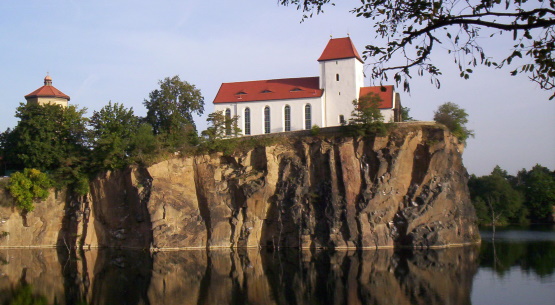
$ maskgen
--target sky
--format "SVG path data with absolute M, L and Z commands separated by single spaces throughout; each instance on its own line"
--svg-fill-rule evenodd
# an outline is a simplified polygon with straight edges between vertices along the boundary
M 143 117 L 146 113 L 143 102 L 151 91 L 158 88 L 158 80 L 176 75 L 200 89 L 205 99 L 205 114 L 195 120 L 200 131 L 206 128 L 206 114 L 213 112 L 212 102 L 222 82 L 317 76 L 319 72 L 317 60 L 331 36 L 338 38 L 349 34 L 360 54 L 366 44 L 376 41 L 371 21 L 357 17 L 349 12 L 359 1 L 345 1 L 334 7 L 328 7 L 323 14 L 302 22 L 302 13 L 294 8 L 278 6 L 277 0 L 196 1 L 188 0 L 99 0 L 93 1 L 61 0 L 39 1 L 0 1 L 0 71 L 4 80 L 0 81 L 0 131 L 17 125 L 15 111 L 26 95 L 43 85 L 43 80 L 47 73 L 52 77 L 54 86 L 71 97 L 70 103 L 88 109 L 88 117 L 111 101 L 124 104 Z M 469 120 L 467 126 L 477 134 L 468 142 L 462 159 L 470 174 L 486 175 L 498 164 L 512 174 L 523 168 L 529 169 L 537 163 L 555 170 L 555 101 L 549 101 L 550 92 L 544 91 L 524 75 L 510 77 L 508 69 L 475 68 L 469 80 L 462 80 L 450 54 L 439 48 L 432 58 L 433 62 L 442 69 L 441 88 L 437 90 L 426 77 L 413 77 L 410 94 L 399 89 L 403 106 L 409 107 L 411 116 L 419 120 L 430 121 L 437 107 L 446 102 L 454 102 L 467 111 Z M 492 55 L 507 56 L 510 52 L 511 40 L 492 40 L 483 38 L 483 44 Z

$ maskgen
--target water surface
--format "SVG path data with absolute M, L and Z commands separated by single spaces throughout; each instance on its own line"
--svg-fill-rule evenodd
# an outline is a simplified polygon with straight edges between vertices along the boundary
M 483 232 L 484 241 L 480 247 L 476 246 L 438 250 L 414 251 L 379 250 L 375 251 L 274 251 L 264 250 L 180 251 L 152 253 L 140 251 L 105 249 L 68 253 L 67 249 L 0 249 L 0 304 L 539 304 L 555 304 L 555 231 L 551 228 L 528 230 L 497 230 L 494 244 L 488 231 Z

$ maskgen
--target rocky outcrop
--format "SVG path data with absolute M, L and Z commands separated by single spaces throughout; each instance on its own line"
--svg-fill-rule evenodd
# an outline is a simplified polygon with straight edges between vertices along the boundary
M 479 241 L 479 234 L 475 222 L 475 214 L 468 195 L 466 171 L 462 163 L 462 145 L 446 130 L 434 124 L 400 124 L 385 137 L 369 138 L 353 138 L 326 134 L 316 137 L 291 137 L 280 140 L 278 144 L 257 148 L 232 156 L 217 154 L 170 159 L 146 168 L 129 169 L 124 172 L 105 174 L 92 183 L 92 200 L 94 208 L 94 228 L 100 246 L 116 246 L 166 248 L 292 247 L 309 248 L 357 248 L 404 247 L 423 248 L 465 244 Z
M 122 171 L 104 173 L 91 182 L 91 192 L 88 198 L 50 198 L 28 215 L 26 227 L 21 217 L 4 199 L 0 211 L 0 220 L 8 224 L 0 224 L 0 233 L 9 231 L 9 238 L 0 238 L 0 246 L 53 245 L 81 245 L 85 247 L 117 247 L 167 249 L 176 248 L 200 249 L 262 247 L 332 248 L 336 249 L 401 247 L 424 248 L 466 244 L 479 241 L 479 233 L 475 223 L 475 214 L 468 195 L 466 171 L 462 163 L 462 145 L 445 129 L 434 124 L 414 123 L 397 125 L 387 136 L 372 138 L 351 138 L 325 131 L 315 137 L 284 134 L 274 144 L 243 151 L 233 155 L 215 154 L 172 158 L 145 168 L 132 168 Z

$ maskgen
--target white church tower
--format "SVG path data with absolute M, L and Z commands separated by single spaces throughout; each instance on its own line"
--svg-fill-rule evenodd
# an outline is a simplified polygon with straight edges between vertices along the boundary
M 324 89 L 322 118 L 323 126 L 336 126 L 349 119 L 353 108 L 352 101 L 359 98 L 360 88 L 364 87 L 363 62 L 349 36 L 344 38 L 330 39 L 318 61 L 320 65 L 320 88 Z

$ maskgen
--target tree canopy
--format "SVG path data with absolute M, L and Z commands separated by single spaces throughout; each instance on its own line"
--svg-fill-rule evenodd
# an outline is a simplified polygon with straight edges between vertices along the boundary
M 92 148 L 93 160 L 94 165 L 106 169 L 120 168 L 128 164 L 132 149 L 132 142 L 137 133 L 139 127 L 140 119 L 134 115 L 133 109 L 127 109 L 121 104 L 110 102 L 99 111 L 95 111 L 90 120 L 91 131 L 90 136 L 90 140 Z
M 536 165 L 530 170 L 523 169 L 515 176 L 510 175 L 497 165 L 490 175 L 479 177 L 472 175 L 468 184 L 472 201 L 475 207 L 478 218 L 481 223 L 502 225 L 512 223 L 543 223 L 554 222 L 555 194 L 555 173 L 540 165 Z
M 434 112 L 434 120 L 439 123 L 444 124 L 461 142 L 466 143 L 466 140 L 470 137 L 474 137 L 473 130 L 470 130 L 465 126 L 468 121 L 468 115 L 465 110 L 461 108 L 456 104 L 451 102 L 447 102 L 439 106 L 437 111 Z
M 364 54 L 365 59 L 371 58 L 371 78 L 376 79 L 387 80 L 390 72 L 394 73 L 393 77 L 398 85 L 403 82 L 404 90 L 410 90 L 409 79 L 414 68 L 418 75 L 429 74 L 432 82 L 439 88 L 440 68 L 430 61 L 432 52 L 440 48 L 451 54 L 460 72 L 460 76 L 466 79 L 473 72 L 472 67 L 480 65 L 499 68 L 511 64 L 515 58 L 524 59 L 509 72 L 513 75 L 523 73 L 546 90 L 555 90 L 555 61 L 553 54 L 555 47 L 555 0 L 486 0 L 464 1 L 420 0 L 360 0 L 353 3 L 352 13 L 359 17 L 372 20 L 376 37 L 385 39 L 385 45 L 367 45 Z M 326 5 L 333 5 L 333 0 L 277 0 L 282 6 L 293 5 L 304 12 L 304 19 L 323 12 Z M 497 38 L 504 35 L 510 35 L 514 43 L 504 56 L 494 59 L 483 45 L 484 38 Z M 392 66 L 391 62 L 403 62 Z
M 4 147 L 7 161 L 13 164 L 17 164 L 23 168 L 36 168 L 44 171 L 57 169 L 64 166 L 71 166 L 76 160 L 87 156 L 88 151 L 86 147 L 87 142 L 86 129 L 87 119 L 83 117 L 86 109 L 79 109 L 74 106 L 65 107 L 49 104 L 44 105 L 32 104 L 21 104 L 18 108 L 15 116 L 21 120 L 16 127 L 4 136 Z
M 148 111 L 146 119 L 148 123 L 152 125 L 155 134 L 160 134 L 165 133 L 169 134 L 177 132 L 188 126 L 192 126 L 196 130 L 195 124 L 193 118 L 193 114 L 201 115 L 204 111 L 204 99 L 200 91 L 193 85 L 185 81 L 181 81 L 178 75 L 171 78 L 167 77 L 159 82 L 160 88 L 152 91 L 149 95 L 149 99 L 143 102 Z
M 353 136 L 376 135 L 384 135 L 386 132 L 386 128 L 383 120 L 383 116 L 380 111 L 379 104 L 382 100 L 378 94 L 374 93 L 369 93 L 368 95 L 362 96 L 357 100 L 352 101 L 354 108 L 351 114 L 351 117 L 348 123 L 345 127 L 347 134 Z

